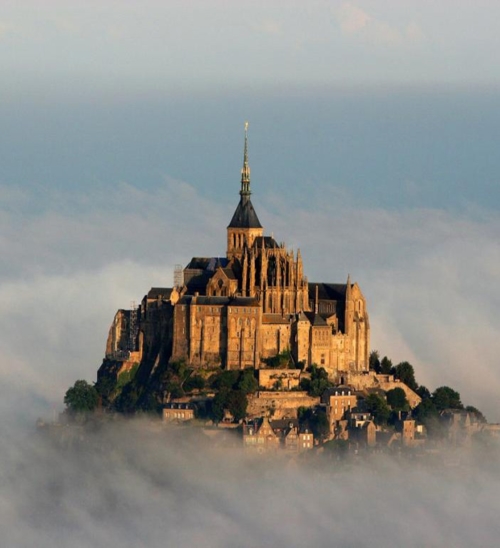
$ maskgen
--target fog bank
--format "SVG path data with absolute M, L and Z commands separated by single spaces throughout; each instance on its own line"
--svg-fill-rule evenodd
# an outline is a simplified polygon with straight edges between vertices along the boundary
M 498 522 L 500 478 L 497 453 L 463 453 L 460 466 L 424 465 L 380 455 L 364 462 L 344 463 L 312 456 L 296 462 L 249 457 L 238 450 L 209 447 L 202 433 L 181 427 L 166 431 L 137 421 L 124 424 L 116 422 L 99 429 L 82 442 L 77 432 L 66 432 L 62 450 L 33 434 L 21 436 L 1 448 L 1 470 L 0 520 L 6 546 L 71 546 L 82 548 L 97 546 L 146 547 L 203 545 L 208 547 L 301 546 L 414 546 L 494 546 L 499 530 Z

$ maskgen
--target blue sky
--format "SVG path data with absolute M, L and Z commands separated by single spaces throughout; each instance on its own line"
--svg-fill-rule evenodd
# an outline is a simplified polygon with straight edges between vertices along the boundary
M 28 383 L 45 406 L 61 402 L 64 391 L 77 377 L 92 380 L 103 355 L 106 333 L 115 310 L 140 299 L 150 286 L 171 284 L 173 264 L 186 263 L 193 254 L 224 254 L 225 229 L 238 200 L 244 121 L 249 120 L 253 200 L 266 231 L 302 252 L 310 280 L 344 281 L 348 273 L 362 285 L 370 307 L 374 347 L 397 360 L 410 360 L 416 367 L 418 380 L 432 389 L 446 383 L 459 389 L 465 402 L 481 408 L 491 420 L 500 420 L 497 398 L 500 385 L 498 332 L 499 190 L 500 68 L 494 59 L 500 45 L 498 2 L 407 1 L 213 2 L 33 2 L 24 3 L 4 1 L 0 13 L 0 212 L 0 277 L 2 377 L 22 390 Z

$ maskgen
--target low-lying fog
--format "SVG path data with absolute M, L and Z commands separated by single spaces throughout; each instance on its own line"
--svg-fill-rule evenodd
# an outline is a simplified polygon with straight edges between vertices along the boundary
M 202 432 L 181 427 L 165 430 L 140 420 L 109 423 L 82 439 L 77 429 L 62 434 L 63 446 L 52 444 L 46 436 L 34 431 L 4 438 L 0 451 L 1 467 L 0 520 L 4 547 L 62 547 L 83 548 L 101 546 L 125 547 L 204 546 L 208 547 L 321 546 L 359 547 L 367 546 L 444 547 L 495 546 L 499 535 L 500 481 L 498 454 L 492 450 L 451 452 L 444 466 L 441 459 L 411 462 L 388 456 L 379 456 L 361 461 L 340 462 L 335 459 L 309 455 L 296 461 L 250 457 L 238 449 L 224 449 L 208 445 Z

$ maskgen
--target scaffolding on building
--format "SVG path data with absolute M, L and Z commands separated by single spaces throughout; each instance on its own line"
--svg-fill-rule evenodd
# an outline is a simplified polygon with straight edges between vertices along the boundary
M 182 265 L 178 264 L 176 264 L 174 268 L 174 277 L 173 282 L 174 288 L 178 288 L 182 287 L 184 283 L 183 274 L 183 270 Z

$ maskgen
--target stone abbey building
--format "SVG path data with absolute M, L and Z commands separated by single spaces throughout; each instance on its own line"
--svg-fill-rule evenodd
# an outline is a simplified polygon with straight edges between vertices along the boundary
M 368 371 L 370 326 L 365 299 L 357 283 L 352 283 L 347 276 L 347 283 L 311 283 L 305 275 L 300 250 L 295 253 L 265 234 L 251 200 L 247 129 L 245 129 L 244 155 L 239 202 L 227 228 L 227 247 L 225 257 L 194 257 L 184 269 L 182 278 L 174 288 L 152 288 L 142 301 L 138 310 L 118 310 L 110 330 L 107 343 L 107 358 L 144 364 L 149 371 L 161 362 L 183 360 L 195 367 L 219 365 L 226 369 L 259 368 L 264 367 L 262 359 L 289 350 L 295 361 L 324 367 L 332 379 L 341 381 L 343 373 Z

